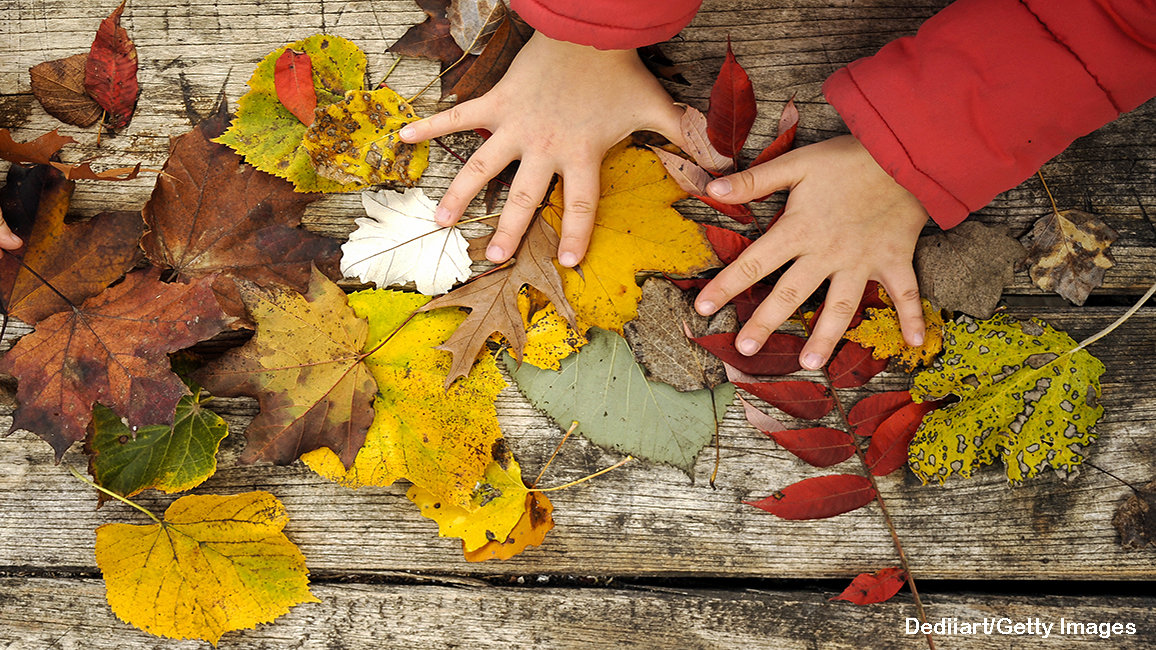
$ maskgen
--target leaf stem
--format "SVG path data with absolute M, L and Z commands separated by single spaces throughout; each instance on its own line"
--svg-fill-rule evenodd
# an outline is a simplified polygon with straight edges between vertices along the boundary
M 556 447 L 553 453 L 541 470 L 534 482 L 530 487 L 534 489 L 541 480 L 545 472 L 560 451 L 563 445 L 577 428 L 579 425 L 579 421 L 573 421 L 570 427 Z
M 68 466 L 69 471 L 79 480 L 103 493 L 124 503 L 142 512 L 151 518 L 158 524 L 163 524 L 163 522 L 151 512 L 142 506 L 95 483 L 82 475 L 72 467 Z
M 1050 191 L 1047 184 L 1042 175 L 1041 170 L 1037 170 L 1037 175 L 1041 181 L 1041 182 L 1050 201 L 1055 215 L 1059 216 L 1058 208 L 1053 196 Z
M 1114 322 L 1099 332 L 1084 340 L 1075 348 L 1067 352 L 1063 356 L 1067 356 L 1085 348 L 1106 336 L 1121 325 L 1138 311 L 1156 292 L 1156 283 L 1154 283 L 1140 299 L 1126 312 Z
M 463 62 L 471 54 L 469 54 L 476 44 L 482 33 L 480 29 L 467 48 L 464 48 L 462 56 L 452 64 L 444 69 L 416 94 L 407 101 L 411 104 L 443 76 L 452 69 Z
M 403 59 L 405 58 L 404 55 L 398 55 L 390 67 L 385 74 L 385 75 L 378 85 L 378 88 L 385 86 L 386 82 Z
M 633 460 L 633 456 L 628 456 L 615 464 L 592 474 L 574 481 L 558 486 L 543 489 L 533 488 L 528 491 L 532 492 L 550 492 L 565 489 L 579 484 L 602 475 L 620 467 Z

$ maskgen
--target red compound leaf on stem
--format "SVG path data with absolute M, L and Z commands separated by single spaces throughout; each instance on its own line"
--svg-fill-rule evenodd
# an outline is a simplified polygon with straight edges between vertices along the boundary
M 739 255 L 754 242 L 742 235 L 731 230 L 707 224 L 703 224 L 707 238 L 719 259 L 725 264 L 729 264 L 735 261 Z
M 864 385 L 886 368 L 889 362 L 889 358 L 875 359 L 872 354 L 872 350 L 854 342 L 847 342 L 831 362 L 828 369 L 832 386 L 836 388 L 854 388 Z
M 884 476 L 898 470 L 906 464 L 908 459 L 908 448 L 925 415 L 943 405 L 939 400 L 919 403 L 913 403 L 902 407 L 880 424 L 876 430 L 865 456 L 866 463 L 871 474 L 877 476 Z
M 848 422 L 851 428 L 851 433 L 865 437 L 871 436 L 879 425 L 897 411 L 912 402 L 910 391 L 892 391 L 875 394 L 862 399 L 853 406 L 848 415 Z
M 785 449 L 805 462 L 815 467 L 824 468 L 840 463 L 855 455 L 857 449 L 853 438 L 846 432 L 825 427 L 803 429 L 765 432 L 768 436 Z
M 790 415 L 801 419 L 816 420 L 825 416 L 834 406 L 834 399 L 829 388 L 810 381 L 782 381 L 771 383 L 737 383 L 736 386 L 753 394 Z
M 859 574 L 841 594 L 828 600 L 845 600 L 858 605 L 864 605 L 885 602 L 895 595 L 907 581 L 907 573 L 900 567 L 889 567 L 871 574 L 865 573 Z
M 859 475 L 839 474 L 809 478 L 786 487 L 763 500 L 746 503 L 764 510 L 782 519 L 795 520 L 805 520 L 829 518 L 855 510 L 871 502 L 877 496 L 869 478 Z
M 743 355 L 734 348 L 736 333 L 730 332 L 697 337 L 692 340 L 725 362 L 748 374 L 763 376 L 780 376 L 790 374 L 801 369 L 798 360 L 800 352 L 805 344 L 805 340 L 797 336 L 781 333 L 772 333 L 759 351 L 750 356 Z

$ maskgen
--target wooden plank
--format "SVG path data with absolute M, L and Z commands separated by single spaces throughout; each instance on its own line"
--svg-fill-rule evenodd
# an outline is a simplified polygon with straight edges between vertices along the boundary
M 5 37 L 0 40 L 0 126 L 12 129 L 19 140 L 56 128 L 82 142 L 68 151 L 69 161 L 99 155 L 96 165 L 161 167 L 166 157 L 169 137 L 183 133 L 213 108 L 223 88 L 233 107 L 258 61 L 277 46 L 323 31 L 354 40 L 368 55 L 370 80 L 379 80 L 395 58 L 384 50 L 425 15 L 409 0 L 335 2 L 292 0 L 272 6 L 253 0 L 227 3 L 191 2 L 175 6 L 158 0 L 143 0 L 129 4 L 122 19 L 138 46 L 142 94 L 132 124 L 114 137 L 105 136 L 98 147 L 95 131 L 65 126 L 46 114 L 31 96 L 27 68 L 38 63 L 87 50 L 97 24 L 110 10 L 108 3 L 55 0 L 0 0 L 5 16 Z M 692 25 L 664 48 L 674 61 L 686 64 L 692 86 L 667 85 L 676 98 L 705 110 L 711 83 L 722 60 L 728 35 L 754 82 L 761 109 L 750 139 L 750 156 L 771 140 L 783 102 L 795 94 L 801 112 L 800 143 L 814 142 L 846 131 L 838 116 L 823 100 L 818 87 L 831 72 L 853 59 L 869 54 L 896 37 L 910 33 L 947 2 L 798 2 L 791 0 L 756 0 L 742 3 L 708 0 Z M 1112 250 L 1119 264 L 1108 272 L 1098 294 L 1138 293 L 1156 278 L 1156 156 L 1156 102 L 1151 102 L 1079 141 L 1043 169 L 1061 207 L 1076 207 L 1099 213 L 1122 235 Z M 140 210 L 152 190 L 153 178 L 148 174 L 128 183 L 81 183 L 71 205 L 74 214 L 91 215 L 106 210 Z M 1000 196 L 973 218 L 1009 224 L 1016 237 L 1051 208 L 1038 180 L 1032 179 Z M 307 228 L 344 239 L 361 209 L 356 194 L 328 196 L 308 207 Z M 405 96 L 414 94 L 437 74 L 437 63 L 407 58 L 390 77 L 390 84 Z M 447 153 L 437 148 L 422 184 L 432 196 L 440 196 L 460 165 Z M 690 218 L 735 227 L 739 226 L 692 199 L 678 205 Z M 448 138 L 449 145 L 464 155 L 481 142 L 474 135 Z M 1041 294 L 1025 273 L 1019 273 L 1009 293 Z M 449 106 L 436 103 L 436 89 L 415 102 L 420 115 Z M 757 214 L 768 217 L 778 208 L 778 200 L 754 206 Z M 482 205 L 476 200 L 469 214 L 481 214 Z M 468 231 L 471 237 L 484 231 L 478 227 Z
M 838 471 L 857 471 L 854 460 L 829 471 L 803 466 L 745 423 L 740 410 L 732 405 L 720 430 L 721 466 L 714 490 L 708 485 L 715 455 L 709 449 L 700 456 L 693 478 L 669 467 L 632 464 L 598 479 L 551 495 L 557 526 L 543 545 L 504 563 L 464 563 L 457 540 L 436 538 L 436 528 L 405 499 L 405 485 L 352 491 L 329 484 L 298 464 L 289 467 L 237 466 L 241 430 L 255 412 L 252 400 L 220 400 L 219 408 L 234 430 L 220 456 L 220 470 L 197 493 L 234 493 L 263 488 L 283 499 L 292 520 L 285 531 L 301 548 L 314 571 L 408 570 L 477 575 L 545 573 L 566 574 L 804 578 L 842 578 L 896 564 L 892 543 L 875 505 L 828 521 L 784 522 L 744 504 L 803 478 Z M 1130 490 L 1104 473 L 1088 468 L 1066 483 L 1051 472 L 1016 489 L 1007 488 L 1001 469 L 991 468 L 972 480 L 950 482 L 944 487 L 923 487 L 907 471 L 884 478 L 880 485 L 917 576 L 926 579 L 1057 579 L 1152 580 L 1156 575 L 1151 552 L 1124 552 L 1109 521 Z M 141 514 L 116 502 L 94 511 L 93 493 L 54 463 L 49 447 L 28 433 L 0 439 L 0 567 L 93 571 L 93 530 L 104 522 L 147 522 Z M 1106 415 L 1098 427 L 1100 439 L 1091 449 L 1091 463 L 1136 486 L 1151 481 L 1156 435 L 1150 424 L 1156 417 L 1156 309 L 1145 309 L 1092 350 L 1108 367 L 1102 381 Z M 527 476 L 535 476 L 561 437 L 561 431 L 512 388 L 508 388 L 497 401 L 500 422 Z M 548 486 L 571 481 L 619 460 L 580 439 L 568 442 L 542 483 Z M 1034 310 L 1018 312 L 1020 316 L 1038 315 L 1080 340 L 1113 320 L 1121 310 Z M 908 376 L 888 373 L 852 395 L 906 388 Z M 173 498 L 149 491 L 139 500 L 159 515 Z M 66 454 L 64 463 L 82 469 L 87 461 L 75 450 Z M 6 409 L 0 427 L 8 428 Z
M 827 600 L 834 592 L 800 591 L 616 588 L 511 588 L 507 587 L 324 583 L 312 587 L 322 602 L 300 605 L 273 623 L 224 635 L 220 644 L 233 650 L 277 648 L 313 649 L 444 648 L 600 648 L 627 647 L 697 649 L 717 648 L 826 649 L 874 647 L 928 648 L 924 636 L 906 633 L 915 608 L 905 594 L 886 604 L 863 607 Z M 1013 647 L 1024 650 L 1101 648 L 1146 649 L 1156 642 L 1156 599 L 1149 597 L 1053 597 L 960 595 L 931 593 L 925 595 L 929 623 L 956 626 L 934 637 L 941 647 L 975 650 Z M 116 620 L 106 605 L 102 581 L 61 578 L 0 578 L 0 646 L 8 650 L 30 650 L 43 648 L 141 650 L 204 648 L 204 642 L 161 640 Z M 1089 623 L 1106 624 L 1105 635 L 1073 632 L 1072 621 L 1084 628 Z M 975 633 L 961 633 L 961 623 L 978 625 Z M 1060 634 L 1061 620 L 1070 634 Z

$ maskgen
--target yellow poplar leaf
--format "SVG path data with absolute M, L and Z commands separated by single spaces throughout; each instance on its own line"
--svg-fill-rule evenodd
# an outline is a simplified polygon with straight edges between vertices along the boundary
M 465 551 L 464 556 L 467 561 L 478 562 L 490 559 L 508 559 L 520 553 L 528 547 L 541 545 L 545 539 L 546 533 L 554 527 L 552 516 L 553 505 L 544 494 L 531 492 L 525 496 L 525 512 L 511 531 L 504 542 L 496 540 L 491 541 L 473 551 Z
M 587 342 L 587 338 L 575 330 L 541 292 L 528 285 L 524 285 L 518 293 L 518 306 L 526 326 L 526 343 L 521 361 L 543 369 L 561 370 L 560 361 L 576 351 Z
M 845 334 L 846 339 L 872 349 L 872 356 L 876 359 L 895 358 L 898 364 L 909 372 L 922 365 L 930 365 L 943 348 L 943 331 L 944 323 L 941 312 L 933 307 L 929 301 L 922 300 L 923 314 L 926 330 L 924 344 L 918 347 L 911 347 L 905 343 L 899 323 L 897 312 L 893 309 L 867 308 L 866 318 L 856 327 Z
M 186 496 L 174 502 L 166 512 L 164 522 L 152 525 L 106 524 L 96 530 L 96 560 L 105 578 L 108 602 L 119 619 L 152 634 L 177 639 L 204 639 L 215 645 L 224 633 L 270 622 L 301 602 L 321 602 L 309 592 L 305 558 L 281 531 L 289 520 L 283 505 L 269 493 L 257 491 L 231 496 Z
M 592 238 L 585 258 L 576 269 L 559 267 L 566 295 L 576 314 L 580 331 L 585 332 L 593 326 L 623 334 L 622 326 L 636 317 L 641 290 L 635 280 L 637 272 L 648 271 L 690 276 L 721 265 L 700 226 L 684 217 L 671 207 L 674 202 L 688 196 L 667 173 L 654 152 L 631 145 L 626 139 L 609 151 L 601 167 L 601 192 Z M 543 218 L 560 233 L 563 202 L 562 187 L 558 184 L 542 211 Z
M 389 87 L 383 87 L 373 91 L 354 90 L 346 93 L 344 100 L 317 112 L 316 120 L 305 133 L 303 143 L 319 175 L 340 183 L 367 186 L 396 181 L 411 186 L 419 180 L 429 161 L 429 141 L 413 144 L 402 142 L 397 134 L 403 126 L 418 119 L 410 105 Z
M 427 296 L 386 290 L 355 292 L 348 299 L 356 314 L 368 320 L 370 331 L 364 348 L 371 351 L 388 339 L 365 360 L 380 389 L 374 403 L 375 417 L 364 444 L 347 472 L 330 450 L 321 449 L 301 457 L 319 475 L 352 488 L 368 485 L 386 486 L 402 477 L 436 495 L 443 502 L 472 510 L 473 489 L 492 460 L 491 450 L 502 438 L 493 401 L 506 385 L 492 357 L 484 354 L 468 375 L 445 389 L 444 384 L 453 358 L 449 352 L 433 349 L 451 335 L 467 314 L 454 310 L 440 310 L 415 314 L 406 324 L 412 313 L 430 300 Z
M 526 497 L 529 492 L 521 477 L 520 467 L 514 459 L 503 441 L 494 446 L 493 460 L 486 469 L 483 481 L 479 482 L 473 493 L 470 509 L 450 504 L 443 504 L 437 496 L 418 486 L 411 487 L 406 496 L 420 508 L 422 515 L 438 523 L 440 536 L 462 538 L 464 552 L 473 552 L 492 541 L 505 542 L 512 530 L 526 512 Z

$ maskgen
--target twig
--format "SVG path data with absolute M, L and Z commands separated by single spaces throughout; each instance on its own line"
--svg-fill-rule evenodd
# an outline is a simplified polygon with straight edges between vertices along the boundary
M 76 471 L 73 467 L 69 466 L 69 471 L 79 480 L 103 493 L 124 503 L 146 514 L 158 524 L 163 524 L 163 522 L 151 512 L 142 506 L 91 481 Z
M 1117 328 L 1137 312 L 1144 304 L 1156 291 L 1156 283 L 1154 283 L 1140 299 L 1126 312 L 1114 322 L 1099 332 L 1084 340 L 1075 348 L 1060 356 L 1070 355 L 1089 346 L 1107 335 Z

